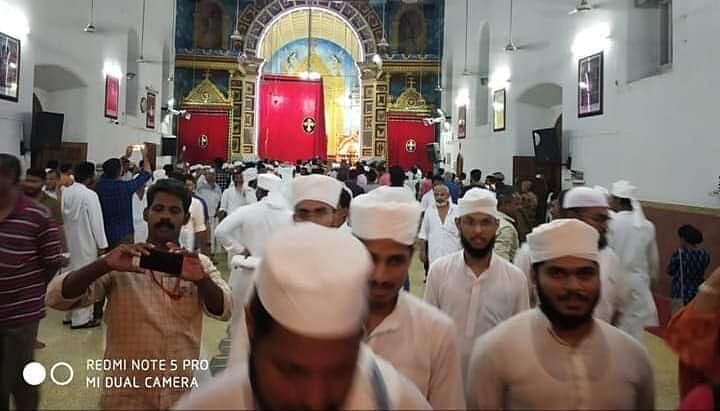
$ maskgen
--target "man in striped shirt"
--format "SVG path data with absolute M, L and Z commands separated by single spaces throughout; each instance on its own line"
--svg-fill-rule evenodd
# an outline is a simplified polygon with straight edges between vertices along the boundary
M 17 409 L 38 409 L 38 388 L 25 383 L 22 376 L 24 366 L 33 360 L 33 350 L 37 334 L 39 321 L 45 316 L 45 294 L 47 283 L 60 267 L 62 260 L 62 248 L 59 231 L 49 214 L 48 210 L 23 194 L 20 188 L 20 162 L 15 156 L 0 152 L 0 409 L 9 409 L 9 401 L 12 394 Z

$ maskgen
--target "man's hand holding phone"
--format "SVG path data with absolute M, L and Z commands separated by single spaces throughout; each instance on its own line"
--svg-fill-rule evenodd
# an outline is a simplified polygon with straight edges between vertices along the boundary
M 121 245 L 112 250 L 104 257 L 104 261 L 107 265 L 110 271 L 132 272 L 143 273 L 146 271 L 135 263 L 135 258 L 138 257 L 149 256 L 155 247 L 150 244 L 134 244 L 132 245 Z
M 197 253 L 192 252 L 180 247 L 176 244 L 172 243 L 167 243 L 167 246 L 170 253 L 182 256 L 183 257 L 182 264 L 182 271 L 179 276 L 186 281 L 197 283 L 205 279 L 207 276 L 203 268 Z

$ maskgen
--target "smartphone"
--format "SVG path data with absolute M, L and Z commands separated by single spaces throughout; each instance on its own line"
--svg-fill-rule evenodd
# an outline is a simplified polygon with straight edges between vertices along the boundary
M 140 267 L 142 268 L 169 274 L 179 277 L 182 271 L 184 256 L 183 254 L 169 253 L 169 252 L 153 250 L 149 255 L 142 255 L 140 258 Z

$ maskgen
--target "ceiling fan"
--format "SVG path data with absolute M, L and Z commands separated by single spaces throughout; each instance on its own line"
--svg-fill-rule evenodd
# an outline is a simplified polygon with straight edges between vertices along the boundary
M 136 63 L 141 64 L 162 64 L 162 61 L 158 60 L 146 59 L 144 56 L 144 46 L 145 28 L 146 6 L 146 0 L 142 0 L 142 14 L 140 48 L 140 53 L 139 57 L 136 61 Z
M 509 27 L 509 31 L 508 42 L 504 49 L 507 52 L 514 52 L 518 50 L 518 47 L 514 44 L 513 39 L 513 0 L 510 0 Z
M 83 30 L 87 33 L 94 33 L 97 31 L 96 27 L 94 23 L 94 0 L 90 0 L 90 9 L 89 22 Z
M 568 12 L 568 15 L 572 15 L 580 13 L 580 14 L 589 12 L 593 10 L 593 7 L 590 1 L 591 0 L 578 0 L 576 7 L 572 10 Z

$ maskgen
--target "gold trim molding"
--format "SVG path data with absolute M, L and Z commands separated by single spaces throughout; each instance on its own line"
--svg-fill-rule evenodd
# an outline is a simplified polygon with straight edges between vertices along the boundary
M 390 103 L 388 111 L 393 112 L 424 114 L 430 114 L 432 111 L 432 107 L 428 104 L 424 98 L 414 87 L 410 86 L 404 90 L 396 100 L 396 101 Z
M 209 78 L 209 72 L 205 72 L 205 77 L 183 100 L 183 105 L 186 106 L 214 107 L 225 108 L 230 108 L 232 105 L 232 100 L 221 92 Z

